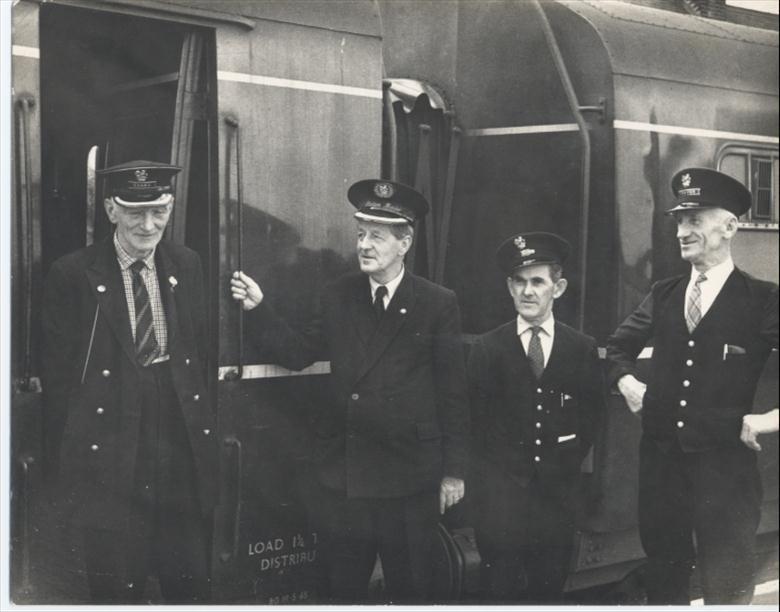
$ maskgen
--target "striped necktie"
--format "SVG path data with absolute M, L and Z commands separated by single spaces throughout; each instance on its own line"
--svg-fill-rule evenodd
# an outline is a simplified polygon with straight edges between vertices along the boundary
M 528 348 L 528 352 L 527 356 L 533 373 L 537 380 L 541 379 L 544 369 L 544 355 L 539 334 L 542 329 L 538 325 L 531 328 L 532 335 L 529 341 Z
M 707 278 L 703 272 L 697 278 L 691 291 L 688 299 L 686 313 L 686 322 L 689 333 L 692 333 L 700 321 L 702 316 L 701 309 L 701 283 L 707 280 Z
M 151 303 L 141 272 L 145 265 L 143 261 L 137 259 L 131 266 L 135 313 L 135 338 L 136 358 L 143 367 L 150 365 L 160 354 L 160 348 L 154 330 Z

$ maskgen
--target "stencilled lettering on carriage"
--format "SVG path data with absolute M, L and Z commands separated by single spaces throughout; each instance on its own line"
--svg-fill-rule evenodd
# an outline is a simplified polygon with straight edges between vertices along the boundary
M 286 537 L 276 537 L 261 540 L 248 544 L 248 557 L 258 556 L 260 570 L 263 572 L 314 563 L 317 557 L 317 547 L 318 539 L 316 531 L 312 533 L 307 537 L 299 533 Z

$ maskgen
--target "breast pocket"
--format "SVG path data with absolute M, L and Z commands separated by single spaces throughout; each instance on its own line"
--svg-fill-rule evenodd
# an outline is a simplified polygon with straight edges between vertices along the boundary
M 576 446 L 577 440 L 580 403 L 577 397 L 571 394 L 563 392 L 556 395 L 557 405 L 553 409 L 555 416 L 555 432 L 559 445 L 573 442 Z M 573 439 L 569 436 L 575 436 Z

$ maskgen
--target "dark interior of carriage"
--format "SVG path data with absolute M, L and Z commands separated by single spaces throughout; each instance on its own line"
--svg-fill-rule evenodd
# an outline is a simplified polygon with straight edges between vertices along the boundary
M 44 6 L 41 10 L 41 99 L 47 101 L 42 110 L 42 265 L 44 273 L 55 258 L 109 234 L 110 228 L 102 206 L 101 182 L 88 177 L 90 164 L 97 169 L 137 158 L 176 163 L 187 167 L 186 201 L 179 203 L 174 214 L 185 220 L 175 238 L 200 251 L 205 262 L 208 249 L 208 225 L 201 221 L 207 219 L 210 185 L 205 95 L 183 100 L 182 89 L 206 88 L 208 34 L 185 25 L 59 6 Z M 181 195 L 182 186 L 177 186 L 177 196 Z

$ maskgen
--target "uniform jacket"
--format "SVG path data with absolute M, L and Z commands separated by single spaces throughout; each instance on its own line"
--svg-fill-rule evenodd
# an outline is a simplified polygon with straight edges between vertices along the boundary
M 583 459 L 592 445 L 594 435 L 605 406 L 604 385 L 595 340 L 556 320 L 551 355 L 539 381 L 534 376 L 517 331 L 515 319 L 479 337 L 471 351 L 468 368 L 470 380 L 474 461 L 478 467 L 476 480 L 484 482 L 493 475 L 520 486 L 526 486 L 536 473 L 542 486 L 553 489 L 560 487 L 566 488 L 575 482 Z
M 96 528 L 122 528 L 133 486 L 141 411 L 138 389 L 140 367 L 137 363 L 122 278 L 111 238 L 62 257 L 54 262 L 45 283 L 42 319 L 45 451 L 48 474 L 56 479 L 59 489 L 74 506 L 75 520 Z M 205 513 L 213 506 L 216 495 L 217 452 L 215 418 L 207 400 L 203 366 L 205 330 L 205 312 L 200 261 L 195 251 L 162 240 L 156 250 L 155 261 L 167 324 L 171 376 L 187 428 L 194 460 L 201 510 Z
M 620 326 L 608 341 L 609 381 L 613 385 L 625 374 L 636 374 L 636 357 L 646 344 L 653 345 L 653 354 L 642 413 L 643 431 L 656 438 L 677 439 L 684 451 L 692 452 L 739 444 L 743 415 L 750 412 L 757 383 L 771 349 L 778 347 L 778 286 L 771 283 L 758 280 L 735 268 L 711 306 L 692 333 L 688 332 L 684 316 L 685 292 L 690 275 L 673 277 L 656 283 L 644 301 Z
M 320 481 L 327 487 L 345 491 L 349 497 L 395 497 L 409 495 L 437 485 L 443 476 L 464 477 L 467 457 L 468 414 L 465 369 L 461 343 L 459 311 L 454 293 L 406 271 L 377 329 L 371 305 L 368 277 L 361 273 L 339 278 L 322 293 L 319 318 L 303 334 L 294 331 L 264 302 L 252 312 L 249 329 L 254 328 L 255 340 L 273 351 L 281 366 L 301 370 L 323 354 L 331 362 L 330 397 L 325 399 L 317 421 L 313 465 Z

